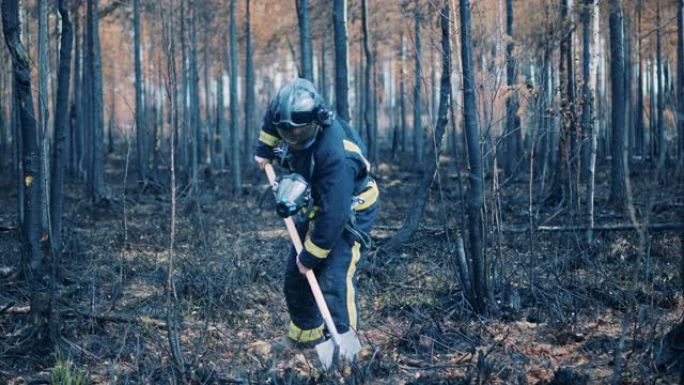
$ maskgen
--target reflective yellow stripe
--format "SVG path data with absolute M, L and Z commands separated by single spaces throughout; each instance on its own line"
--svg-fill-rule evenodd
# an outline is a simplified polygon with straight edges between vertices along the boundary
M 322 248 L 314 244 L 308 236 L 304 244 L 304 248 L 311 254 L 318 258 L 323 259 L 327 257 L 331 250 Z
M 352 152 L 358 154 L 359 156 L 365 164 L 366 167 L 368 172 L 372 171 L 371 170 L 371 165 L 368 161 L 364 156 L 361 150 L 356 144 L 351 141 L 344 139 L 343 142 L 345 151 Z
M 361 211 L 373 205 L 377 200 L 379 196 L 379 190 L 375 182 L 376 181 L 371 180 L 368 184 L 369 188 L 360 194 L 356 197 L 363 202 L 354 207 L 356 211 Z
M 314 219 L 319 209 L 320 209 L 319 206 L 315 205 L 313 206 L 312 206 L 311 210 L 307 213 L 307 217 L 310 219 Z
M 260 141 L 267 145 L 272 147 L 280 140 L 279 138 L 268 133 L 262 130 L 260 132 L 259 141 Z
M 355 297 L 355 289 L 353 283 L 353 276 L 355 272 L 357 264 L 360 258 L 360 246 L 361 246 L 359 242 L 355 242 L 352 251 L 352 259 L 349 266 L 347 273 L 347 308 L 349 320 L 349 324 L 352 329 L 356 330 L 357 324 L 357 313 Z
M 302 329 L 298 327 L 291 321 L 289 325 L 288 337 L 295 341 L 303 343 L 314 341 L 321 338 L 323 335 L 323 331 L 324 325 L 311 329 Z

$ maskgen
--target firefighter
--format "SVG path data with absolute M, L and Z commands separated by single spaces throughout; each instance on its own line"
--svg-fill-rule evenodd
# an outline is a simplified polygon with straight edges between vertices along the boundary
M 293 248 L 286 262 L 284 291 L 287 307 L 291 318 L 284 343 L 288 346 L 311 347 L 326 339 L 323 321 L 304 275 L 310 268 L 314 271 L 338 332 L 342 334 L 358 327 L 358 315 L 355 271 L 363 251 L 370 246 L 369 233 L 374 222 L 379 190 L 371 175 L 371 166 L 366 157 L 366 149 L 357 132 L 325 106 L 323 99 L 309 80 L 299 78 L 286 82 L 272 99 L 263 120 L 254 158 L 259 167 L 276 160 L 292 174 L 297 174 L 308 186 L 308 197 L 295 218 L 297 230 L 304 246 L 302 253 L 298 255 Z M 283 214 L 278 209 L 280 216 L 288 216 L 299 207 Z

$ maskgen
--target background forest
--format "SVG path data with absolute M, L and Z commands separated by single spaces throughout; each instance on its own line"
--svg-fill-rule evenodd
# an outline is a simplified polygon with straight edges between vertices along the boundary
M 0 384 L 162 383 L 203 384 L 670 384 L 684 379 L 684 252 L 684 0 L 85 0 L 1 0 L 4 43 L 0 47 Z M 331 106 L 362 134 L 382 194 L 373 249 L 364 256 L 358 270 L 363 350 L 356 366 L 321 374 L 313 352 L 284 354 L 270 348 L 283 335 L 288 320 L 282 293 L 283 260 L 290 249 L 287 234 L 275 212 L 266 179 L 253 162 L 253 150 L 267 102 L 281 84 L 297 75 L 311 79 Z

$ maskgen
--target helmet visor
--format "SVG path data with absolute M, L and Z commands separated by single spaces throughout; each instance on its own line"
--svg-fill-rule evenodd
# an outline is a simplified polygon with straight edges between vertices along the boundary
M 297 149 L 303 148 L 317 133 L 317 126 L 315 123 L 311 123 L 304 125 L 294 126 L 287 124 L 283 124 L 281 123 L 276 126 L 278 132 L 281 138 L 291 146 Z

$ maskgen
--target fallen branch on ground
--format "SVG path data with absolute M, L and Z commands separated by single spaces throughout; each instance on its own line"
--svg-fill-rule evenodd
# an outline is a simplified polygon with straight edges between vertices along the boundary
M 74 309 L 59 309 L 55 311 L 61 316 L 64 317 L 78 318 L 76 317 L 90 318 L 106 322 L 140 324 L 147 326 L 152 326 L 161 329 L 166 329 L 166 322 L 146 316 L 142 316 L 133 314 L 114 314 L 110 313 L 106 314 L 93 314 L 85 311 Z M 6 314 L 15 315 L 30 314 L 30 306 L 26 305 L 27 306 L 13 306 L 4 310 Z

